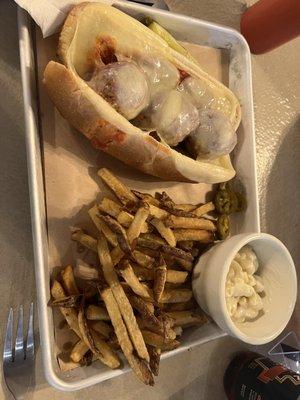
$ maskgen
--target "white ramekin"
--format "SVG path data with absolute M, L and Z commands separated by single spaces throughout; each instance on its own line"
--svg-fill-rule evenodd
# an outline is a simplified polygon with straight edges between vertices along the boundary
M 263 233 L 249 233 L 236 235 L 216 245 L 202 255 L 194 269 L 193 278 L 193 287 L 194 295 L 201 308 L 210 315 L 221 328 L 230 335 L 236 337 L 245 342 L 256 345 L 270 342 L 281 333 L 287 324 L 293 312 L 297 296 L 297 278 L 294 263 L 288 250 L 278 239 L 271 235 Z M 257 254 L 260 264 L 257 274 L 262 277 L 265 288 L 265 295 L 263 299 L 264 313 L 258 318 L 252 321 L 241 323 L 234 323 L 228 314 L 225 298 L 225 281 L 231 262 L 238 251 L 246 244 L 250 245 Z

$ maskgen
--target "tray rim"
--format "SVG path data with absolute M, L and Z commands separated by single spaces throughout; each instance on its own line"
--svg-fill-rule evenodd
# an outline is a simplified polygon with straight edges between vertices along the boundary
M 116 371 L 112 371 L 108 374 L 99 373 L 75 382 L 68 382 L 60 378 L 56 373 L 52 364 L 53 359 L 51 337 L 49 329 L 49 314 L 46 309 L 49 292 L 44 284 L 46 280 L 45 262 L 47 254 L 47 235 L 44 190 L 43 172 L 40 147 L 38 121 L 35 99 L 35 62 L 33 58 L 33 52 L 30 28 L 32 21 L 28 13 L 18 6 L 18 22 L 20 53 L 20 62 L 23 92 L 23 96 L 25 119 L 25 128 L 29 189 L 34 253 L 35 274 L 36 280 L 40 338 L 41 342 L 43 364 L 46 378 L 49 384 L 60 390 L 67 391 L 79 390 L 122 374 L 128 372 L 129 368 Z M 183 22 L 192 21 L 209 29 L 215 29 L 232 34 L 246 49 L 250 76 L 248 89 L 251 95 L 250 106 L 252 111 L 251 120 L 252 127 L 254 131 L 253 101 L 252 88 L 250 51 L 247 43 L 241 34 L 233 29 L 198 19 L 152 8 L 155 15 L 171 15 Z M 169 357 L 192 347 L 227 335 L 214 324 L 215 332 L 208 337 L 189 345 L 184 344 L 174 351 L 164 353 L 163 358 Z M 253 151 L 254 155 L 253 164 L 255 197 L 256 201 L 255 207 L 256 211 L 255 220 L 256 231 L 260 232 L 257 184 L 255 140 L 255 136 L 253 136 Z M 141 11 L 145 10 L 149 11 L 149 6 L 139 5 L 135 3 L 131 3 L 134 8 Z M 124 6 L 124 2 L 115 0 L 114 4 Z

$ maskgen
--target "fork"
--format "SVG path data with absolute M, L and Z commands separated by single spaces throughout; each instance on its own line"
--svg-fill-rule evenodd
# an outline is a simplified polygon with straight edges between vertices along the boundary
M 23 322 L 24 318 L 23 313 L 23 306 L 19 306 L 19 312 L 16 338 L 14 348 L 13 345 L 13 309 L 10 308 L 7 324 L 3 356 L 3 372 L 4 378 L 7 388 L 15 400 L 21 399 L 29 390 L 33 382 L 34 374 L 34 340 L 33 317 L 34 310 L 33 303 L 30 304 L 26 346 L 23 334 Z

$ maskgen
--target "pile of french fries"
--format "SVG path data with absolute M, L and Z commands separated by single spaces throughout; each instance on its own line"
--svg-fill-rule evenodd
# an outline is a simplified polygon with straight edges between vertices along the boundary
M 161 352 L 174 349 L 180 345 L 179 338 L 184 328 L 205 323 L 209 320 L 198 307 L 193 299 L 191 287 L 191 272 L 196 259 L 201 251 L 214 241 L 215 222 L 204 216 L 215 208 L 212 202 L 203 205 L 177 204 L 164 192 L 154 196 L 129 189 L 109 171 L 103 168 L 97 173 L 115 195 L 116 200 L 106 197 L 89 209 L 89 215 L 98 231 L 95 238 L 79 228 L 72 231 L 72 239 L 98 255 L 99 266 L 91 266 L 84 263 L 74 268 L 67 266 L 53 282 L 51 288 L 52 299 L 51 305 L 59 308 L 69 327 L 79 338 L 69 356 L 72 362 L 84 365 L 96 358 L 110 368 L 122 367 L 118 351 L 122 351 L 132 369 L 142 382 L 149 385 L 154 385 L 154 376 L 158 375 Z

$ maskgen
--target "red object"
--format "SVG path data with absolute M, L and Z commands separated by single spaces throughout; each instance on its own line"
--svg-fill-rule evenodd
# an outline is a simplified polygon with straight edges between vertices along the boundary
M 242 15 L 241 22 L 241 32 L 248 42 L 251 52 L 255 54 L 261 54 L 271 50 L 292 39 L 300 35 L 300 0 L 260 0 L 251 7 Z

